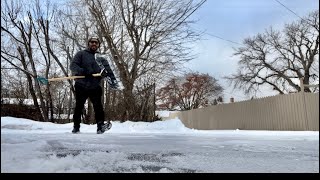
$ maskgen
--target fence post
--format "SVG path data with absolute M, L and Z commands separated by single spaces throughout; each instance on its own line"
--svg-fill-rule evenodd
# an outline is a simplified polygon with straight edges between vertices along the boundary
M 300 91 L 303 92 L 304 92 L 304 87 L 303 78 L 300 78 Z
M 301 91 L 300 92 L 303 98 L 304 113 L 305 115 L 304 114 L 305 118 L 305 123 L 306 129 L 304 130 L 309 130 L 308 119 L 307 112 L 306 101 L 304 87 L 303 78 L 300 78 L 300 87 Z

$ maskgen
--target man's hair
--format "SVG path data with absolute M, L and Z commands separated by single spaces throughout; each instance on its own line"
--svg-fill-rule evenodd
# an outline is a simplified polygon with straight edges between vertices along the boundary
M 89 42 L 93 40 L 94 40 L 98 41 L 99 47 L 100 45 L 100 41 L 98 37 L 97 36 L 93 36 L 89 38 L 87 44 L 89 47 Z

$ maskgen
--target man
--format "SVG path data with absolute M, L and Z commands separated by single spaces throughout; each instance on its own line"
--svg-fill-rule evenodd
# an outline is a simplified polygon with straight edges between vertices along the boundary
M 115 89 L 117 86 L 116 80 L 113 73 L 108 64 L 107 61 L 103 63 L 107 65 L 105 69 L 101 69 L 95 58 L 95 54 L 98 53 L 98 48 L 100 47 L 100 43 L 99 38 L 95 37 L 91 37 L 88 41 L 87 48 L 76 53 L 71 63 L 70 68 L 74 75 L 85 76 L 85 78 L 81 78 L 75 79 L 75 86 L 76 105 L 74 111 L 73 119 L 74 123 L 74 127 L 71 133 L 80 133 L 80 128 L 81 116 L 84 105 L 87 99 L 90 98 L 94 108 L 96 121 L 97 125 L 97 134 L 101 134 L 105 132 L 105 130 L 111 128 L 111 122 L 104 124 L 104 112 L 101 100 L 102 93 L 102 89 L 100 84 L 101 80 L 104 76 L 108 76 L 111 80 L 110 86 Z M 101 73 L 103 76 L 94 77 L 93 78 L 92 74 Z

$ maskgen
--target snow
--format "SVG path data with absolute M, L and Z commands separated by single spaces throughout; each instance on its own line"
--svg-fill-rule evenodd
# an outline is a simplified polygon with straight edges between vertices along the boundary
M 169 117 L 170 113 L 175 111 L 156 111 L 156 114 L 160 117 Z
M 29 105 L 33 105 L 34 103 L 32 99 L 26 99 L 10 98 L 1 98 L 2 103 L 5 104 L 19 104 L 21 100 L 22 104 Z M 38 102 L 39 103 L 40 103 L 39 99 Z
M 198 130 L 186 128 L 179 119 L 151 122 L 133 122 L 127 121 L 123 123 L 112 121 L 113 128 L 103 134 L 96 134 L 96 125 L 81 124 L 80 134 L 71 134 L 73 123 L 63 124 L 56 124 L 48 122 L 39 122 L 23 118 L 1 117 L 1 173 L 33 172 L 48 173 L 167 173 L 196 173 L 207 172 L 212 173 L 221 172 L 225 173 L 242 172 L 262 173 L 283 172 L 296 172 L 319 173 L 319 131 L 271 131 L 237 130 Z

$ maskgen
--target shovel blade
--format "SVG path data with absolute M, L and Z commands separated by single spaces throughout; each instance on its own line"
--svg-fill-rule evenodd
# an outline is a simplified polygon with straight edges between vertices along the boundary
M 39 77 L 36 79 L 40 82 L 39 83 L 43 85 L 47 85 L 49 83 L 48 79 L 47 79 L 43 77 Z

